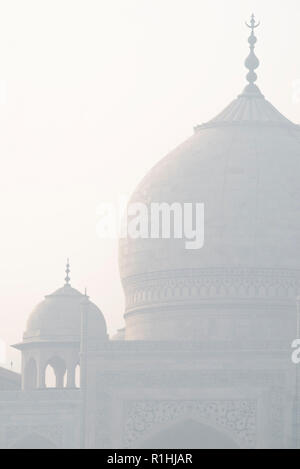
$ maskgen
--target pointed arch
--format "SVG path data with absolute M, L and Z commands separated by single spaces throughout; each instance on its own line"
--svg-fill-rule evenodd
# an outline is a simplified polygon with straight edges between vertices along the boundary
M 80 388 L 81 380 L 81 372 L 80 365 L 79 362 L 76 366 L 75 371 L 75 386 L 76 388 Z
M 163 449 L 167 448 L 170 449 L 239 449 L 239 447 L 235 441 L 228 433 L 206 424 L 194 419 L 190 418 L 167 425 L 163 428 L 157 429 L 141 441 L 137 443 L 136 447 L 142 449 L 152 449 L 150 448 Z
M 49 439 L 42 436 L 37 433 L 33 432 L 33 433 L 28 434 L 16 442 L 15 442 L 11 448 L 12 449 L 57 449 L 56 445 Z
M 55 356 L 48 360 L 45 366 L 45 383 L 47 388 L 51 387 L 63 389 L 66 385 L 66 372 L 67 370 L 66 363 L 61 357 Z

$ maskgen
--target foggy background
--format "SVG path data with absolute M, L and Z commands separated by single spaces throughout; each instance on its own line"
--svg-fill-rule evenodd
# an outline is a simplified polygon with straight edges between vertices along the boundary
M 116 201 L 120 194 L 130 194 L 147 171 L 169 151 L 192 134 L 193 126 L 209 120 L 238 95 L 246 84 L 244 62 L 249 52 L 247 41 L 249 31 L 244 24 L 253 11 L 262 24 L 257 32 L 258 40 L 256 53 L 260 60 L 258 86 L 277 108 L 295 122 L 300 122 L 300 56 L 298 52 L 300 41 L 300 0 L 272 1 L 198 0 L 1 0 L 0 5 L 0 95 L 1 203 L 0 337 L 10 344 L 20 341 L 30 312 L 42 298 L 64 284 L 66 258 L 70 257 L 72 286 L 83 291 L 86 286 L 91 299 L 103 310 L 110 334 L 123 325 L 123 295 L 119 279 L 117 241 L 100 240 L 96 235 L 97 209 L 100 203 Z M 18 370 L 18 353 L 10 350 L 10 354 Z

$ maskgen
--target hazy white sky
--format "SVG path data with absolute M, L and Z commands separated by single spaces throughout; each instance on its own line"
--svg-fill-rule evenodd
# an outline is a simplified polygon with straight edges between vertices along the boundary
M 243 62 L 248 53 L 247 37 L 249 33 L 244 24 L 253 11 L 263 24 L 258 31 L 257 54 L 261 61 L 258 83 L 268 99 L 290 118 L 300 123 L 300 103 L 293 99 L 293 82 L 300 79 L 300 7 L 299 0 L 242 0 L 28 0 L 0 0 L 0 92 L 1 208 L 0 279 L 0 337 L 11 343 L 20 341 L 30 311 L 45 295 L 63 285 L 65 259 L 70 256 L 72 285 L 82 291 L 86 285 L 92 299 L 102 309 L 111 332 L 122 325 L 123 299 L 117 264 L 117 242 L 98 239 L 96 234 L 97 206 L 104 201 L 115 201 L 120 194 L 130 194 L 144 174 L 170 150 L 190 135 L 194 125 L 209 120 L 243 89 L 246 72 Z

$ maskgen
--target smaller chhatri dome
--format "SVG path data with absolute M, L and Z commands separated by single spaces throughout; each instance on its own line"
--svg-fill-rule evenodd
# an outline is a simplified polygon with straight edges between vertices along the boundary
M 76 342 L 80 341 L 81 327 L 81 319 L 83 303 L 88 297 L 72 287 L 70 284 L 70 267 L 68 259 L 66 271 L 65 285 L 51 294 L 46 296 L 44 300 L 35 307 L 28 320 L 26 331 L 24 335 L 24 342 L 31 341 L 67 341 Z M 107 338 L 106 323 L 103 315 L 99 308 L 88 299 L 88 333 L 90 338 L 102 340 Z

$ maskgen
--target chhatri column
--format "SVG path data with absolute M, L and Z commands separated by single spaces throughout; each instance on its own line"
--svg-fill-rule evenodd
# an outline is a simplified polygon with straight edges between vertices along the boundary
M 65 372 L 66 370 L 62 368 L 59 368 L 55 370 L 56 380 L 56 388 L 60 389 L 64 388 L 64 380 Z
M 46 387 L 45 369 L 45 366 L 43 361 L 40 357 L 38 368 L 38 380 L 37 387 L 40 389 L 45 389 Z
M 68 366 L 67 375 L 67 387 L 70 388 L 74 388 L 76 387 L 75 378 L 76 368 L 76 364 L 75 366 L 74 364 L 69 367 Z
M 57 371 L 56 374 L 56 388 L 60 389 L 64 387 L 64 375 L 61 371 Z

